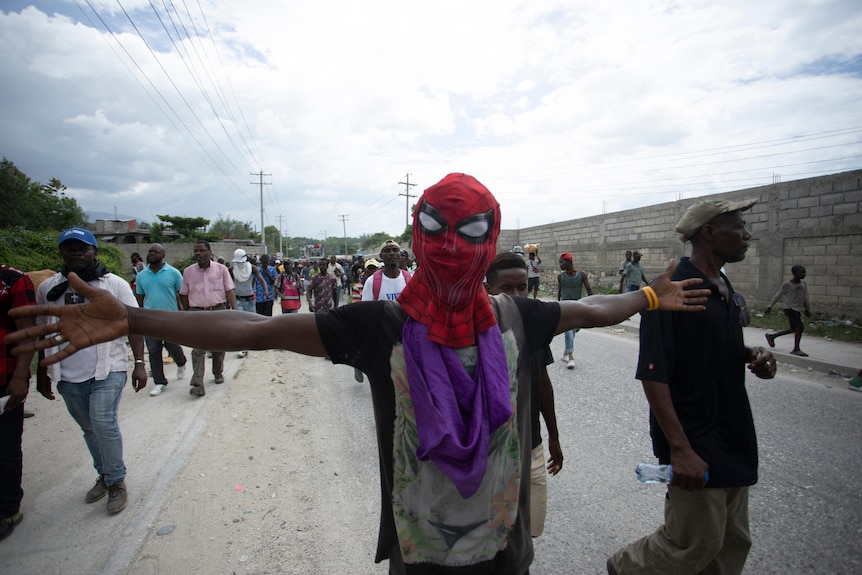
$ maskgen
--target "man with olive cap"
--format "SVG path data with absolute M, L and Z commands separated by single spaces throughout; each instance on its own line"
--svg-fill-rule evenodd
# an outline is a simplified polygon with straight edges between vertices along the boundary
M 122 438 L 118 422 L 118 409 L 121 395 L 127 379 L 128 363 L 126 346 L 122 338 L 116 338 L 82 350 L 46 368 L 41 364 L 37 370 L 37 390 L 48 399 L 53 400 L 52 381 L 56 383 L 58 392 L 62 395 L 69 413 L 81 428 L 98 476 L 94 486 L 86 493 L 85 503 L 93 503 L 108 495 L 107 510 L 111 515 L 120 511 L 126 506 L 127 494 L 125 483 L 126 469 L 123 458 Z M 98 245 L 92 233 L 82 228 L 70 228 L 60 234 L 58 243 L 60 255 L 65 265 L 59 273 L 40 284 L 36 294 L 36 303 L 42 305 L 61 306 L 85 303 L 88 299 L 70 287 L 67 275 L 72 272 L 89 285 L 104 289 L 127 306 L 138 307 L 138 303 L 127 281 L 111 272 L 97 259 Z M 147 374 L 144 360 L 144 338 L 140 335 L 129 334 L 128 338 L 134 357 L 133 385 L 136 392 L 144 388 L 147 382 Z M 40 353 L 40 357 L 52 355 L 70 345 L 62 338 L 54 338 L 52 346 Z M 37 318 L 37 324 L 56 323 L 58 318 L 41 316 Z
M 636 377 L 641 380 L 650 408 L 650 427 L 654 452 L 661 464 L 672 464 L 672 476 L 665 500 L 665 524 L 655 532 L 617 551 L 606 563 L 610 575 L 681 574 L 709 573 L 718 575 L 741 574 L 751 545 L 748 515 L 748 489 L 757 482 L 758 456 L 754 424 L 745 385 L 745 368 L 764 380 L 774 377 L 777 365 L 768 349 L 745 347 L 742 328 L 750 321 L 745 301 L 720 270 L 724 264 L 743 261 L 751 237 L 742 214 L 753 206 L 756 200 L 737 202 L 708 200 L 695 203 L 685 213 L 675 228 L 692 246 L 691 257 L 682 257 L 673 275 L 673 280 L 699 279 L 703 282 L 686 289 L 708 288 L 710 292 L 702 314 L 683 314 L 671 310 L 642 315 L 640 331 L 640 354 Z

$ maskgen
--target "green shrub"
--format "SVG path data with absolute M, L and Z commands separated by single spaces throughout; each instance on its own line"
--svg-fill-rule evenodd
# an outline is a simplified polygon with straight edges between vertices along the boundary
M 0 261 L 6 264 L 24 271 L 33 271 L 47 269 L 58 271 L 63 267 L 63 261 L 59 254 L 57 243 L 58 232 L 33 232 L 17 226 L 0 229 Z M 110 271 L 127 279 L 131 277 L 131 266 L 125 254 L 115 246 L 108 244 L 104 244 L 99 247 L 98 258 Z

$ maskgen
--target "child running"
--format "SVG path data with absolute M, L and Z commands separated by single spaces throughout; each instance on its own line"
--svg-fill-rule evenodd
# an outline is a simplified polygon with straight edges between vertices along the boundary
M 790 353 L 805 358 L 809 355 L 800 349 L 800 342 L 804 328 L 804 324 L 801 318 L 801 313 L 804 313 L 806 317 L 810 317 L 810 310 L 807 286 L 803 280 L 806 276 L 806 270 L 803 265 L 795 264 L 791 269 L 793 277 L 790 281 L 784 282 L 764 312 L 766 315 L 770 314 L 772 306 L 783 296 L 784 301 L 782 310 L 788 318 L 789 324 L 788 329 L 765 334 L 766 339 L 770 347 L 775 347 L 775 338 L 792 333 L 796 336 L 794 347 Z

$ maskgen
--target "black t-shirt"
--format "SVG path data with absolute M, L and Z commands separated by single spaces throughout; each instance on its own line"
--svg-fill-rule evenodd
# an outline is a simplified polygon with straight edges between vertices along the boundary
M 393 452 L 396 404 L 396 395 L 392 377 L 394 348 L 401 345 L 402 331 L 407 316 L 396 302 L 384 301 L 354 303 L 316 316 L 320 336 L 333 363 L 344 363 L 358 368 L 367 374 L 370 385 L 376 425 L 381 476 L 381 515 L 376 561 L 390 559 L 390 573 L 417 575 L 434 572 L 456 575 L 490 574 L 515 575 L 525 573 L 529 568 L 533 555 L 529 526 L 529 502 L 531 437 L 530 432 L 531 356 L 551 342 L 559 320 L 559 305 L 526 298 L 510 298 L 506 296 L 492 296 L 491 300 L 506 342 L 514 342 L 513 346 L 506 349 L 509 365 L 517 365 L 517 435 L 520 439 L 520 478 L 517 516 L 503 548 L 490 560 L 466 567 L 442 567 L 426 564 L 405 565 L 402 560 L 393 509 L 394 456 Z
M 709 487 L 734 487 L 752 485 L 757 482 L 758 453 L 753 419 L 745 385 L 745 350 L 739 306 L 729 281 L 723 276 L 730 297 L 726 300 L 714 285 L 686 257 L 681 259 L 673 276 L 674 280 L 700 278 L 705 283 L 688 289 L 710 288 L 711 293 L 702 312 L 651 312 L 642 314 L 640 333 L 640 354 L 636 379 L 668 383 L 674 408 L 692 448 L 709 466 Z M 661 463 L 670 463 L 670 446 L 651 410 L 650 427 L 655 454 Z

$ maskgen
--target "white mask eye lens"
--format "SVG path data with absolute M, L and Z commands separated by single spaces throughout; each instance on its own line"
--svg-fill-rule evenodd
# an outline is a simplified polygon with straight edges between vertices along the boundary
M 427 232 L 425 233 L 433 234 L 438 233 L 443 230 L 443 225 L 431 215 L 425 212 L 419 212 L 418 217 L 419 223 L 421 228 Z
M 468 237 L 477 238 L 485 236 L 488 232 L 489 224 L 487 220 L 480 220 L 478 221 L 474 221 L 459 227 L 458 231 L 460 235 Z
M 457 226 L 457 233 L 460 237 L 469 242 L 475 244 L 480 244 L 485 242 L 491 235 L 495 219 L 493 210 L 489 210 L 488 212 L 472 215 L 460 221 Z

